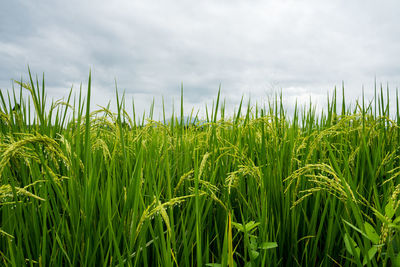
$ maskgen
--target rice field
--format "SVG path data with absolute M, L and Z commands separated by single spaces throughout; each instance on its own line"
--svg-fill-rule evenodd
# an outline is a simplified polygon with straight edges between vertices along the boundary
M 400 115 L 397 95 L 389 102 L 389 92 L 378 87 L 372 100 L 362 98 L 352 106 L 346 105 L 345 98 L 337 99 L 335 91 L 328 96 L 324 112 L 317 113 L 312 104 L 297 107 L 289 115 L 280 96 L 270 100 L 264 107 L 241 103 L 232 117 L 225 117 L 225 106 L 221 104 L 219 92 L 212 108 L 207 111 L 206 119 L 193 114 L 185 117 L 181 101 L 180 112 L 170 115 L 163 113 L 163 121 L 154 121 L 150 111 L 148 118 L 136 113 L 130 102 L 116 92 L 117 109 L 113 112 L 107 107 L 92 110 L 90 75 L 86 94 L 70 95 L 59 101 L 47 101 L 44 80 L 30 76 L 27 82 L 15 82 L 15 89 L 8 91 L 2 90 L 0 94 L 0 257 L 3 266 L 289 266 L 400 266 L 400 241 L 398 233 L 400 228 Z M 389 114 L 390 103 L 395 103 L 395 114 Z

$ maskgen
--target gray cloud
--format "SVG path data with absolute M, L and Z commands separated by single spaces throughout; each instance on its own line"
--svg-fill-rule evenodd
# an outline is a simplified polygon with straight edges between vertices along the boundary
M 27 63 L 35 73 L 45 72 L 50 96 L 58 98 L 67 94 L 71 85 L 79 86 L 80 82 L 86 83 L 89 69 L 93 69 L 94 103 L 105 105 L 115 93 L 114 78 L 118 83 L 118 88 L 125 91 L 127 97 L 134 97 L 139 111 L 149 107 L 152 98 L 156 96 L 156 106 L 160 108 L 162 94 L 168 104 L 179 99 L 181 82 L 185 86 L 185 107 L 202 107 L 216 96 L 219 84 L 228 103 L 237 104 L 243 94 L 250 95 L 254 99 L 261 99 L 281 89 L 289 104 L 296 98 L 308 101 L 310 95 L 318 101 L 325 101 L 327 91 L 344 81 L 350 98 L 360 97 L 362 84 L 366 89 L 366 95 L 371 97 L 374 79 L 390 84 L 393 90 L 400 85 L 400 69 L 397 57 L 400 51 L 400 29 L 397 25 L 397 11 L 400 7 L 398 1 L 365 1 L 361 4 L 345 1 L 326 2 L 316 1 L 254 1 L 250 2 L 240 1 L 85 1 L 58 2 L 54 1 L 4 1 L 0 9 L 0 88 L 10 88 L 10 79 L 25 76 Z

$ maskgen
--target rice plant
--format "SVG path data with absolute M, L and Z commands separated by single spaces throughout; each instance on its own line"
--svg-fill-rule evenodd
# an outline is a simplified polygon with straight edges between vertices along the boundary
M 179 114 L 163 114 L 163 121 L 153 121 L 153 103 L 147 118 L 127 109 L 125 98 L 116 92 L 116 110 L 105 107 L 95 110 L 91 109 L 91 78 L 90 74 L 85 99 L 82 93 L 51 102 L 46 99 L 45 82 L 33 77 L 29 71 L 29 81 L 16 81 L 13 90 L 0 92 L 0 259 L 4 266 L 242 266 L 400 266 L 400 241 L 398 233 L 400 226 L 400 113 L 396 94 L 396 114 L 389 114 L 389 95 L 380 88 L 376 88 L 376 97 L 370 101 L 357 101 L 354 107 L 346 105 L 345 98 L 338 100 L 335 91 L 328 97 L 326 109 L 318 115 L 312 105 L 296 108 L 288 115 L 281 96 L 271 100 L 264 107 L 239 104 L 239 108 L 231 118 L 225 117 L 225 105 L 221 105 L 219 91 L 213 108 L 207 111 L 205 120 L 195 116 L 184 122 L 183 95 Z

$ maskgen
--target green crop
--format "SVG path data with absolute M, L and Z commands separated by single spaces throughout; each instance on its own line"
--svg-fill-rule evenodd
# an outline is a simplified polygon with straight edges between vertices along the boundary
M 139 120 L 134 107 L 128 111 L 124 95 L 116 94 L 117 109 L 113 112 L 108 106 L 92 111 L 90 103 L 91 87 L 90 74 L 85 100 L 81 91 L 75 96 L 70 92 L 66 99 L 50 102 L 46 98 L 44 77 L 41 82 L 29 73 L 29 82 L 15 82 L 16 89 L 0 92 L 0 258 L 3 265 L 18 266 L 237 266 L 400 266 L 400 199 L 400 113 L 397 93 L 395 114 L 389 114 L 389 94 L 377 89 L 371 102 L 357 101 L 354 107 L 346 106 L 345 99 L 336 100 L 336 91 L 327 99 L 327 108 L 318 115 L 313 105 L 297 107 L 288 115 L 281 96 L 267 102 L 264 107 L 239 104 L 239 108 L 231 118 L 225 117 L 225 105 L 221 104 L 219 91 L 213 109 L 206 109 L 205 121 L 195 115 L 184 121 L 183 88 L 179 116 L 173 113 L 169 119 L 163 111 L 163 122 L 153 120 L 153 102 L 147 119 L 144 115 Z

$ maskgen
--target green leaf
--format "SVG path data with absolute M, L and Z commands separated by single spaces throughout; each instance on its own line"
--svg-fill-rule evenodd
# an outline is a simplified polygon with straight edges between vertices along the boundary
M 394 216 L 395 212 L 393 205 L 393 201 L 391 198 L 388 203 L 385 207 L 385 215 L 390 219 Z
M 349 254 L 353 255 L 352 248 L 350 244 L 349 238 L 347 234 L 347 232 L 344 236 L 344 241 L 346 249 L 347 250 Z
M 274 248 L 278 247 L 278 244 L 275 242 L 263 242 L 260 246 L 260 247 L 258 248 L 263 249 L 265 250 Z
M 398 253 L 397 256 L 393 257 L 392 259 L 392 263 L 394 267 L 400 267 L 400 253 Z
M 393 223 L 389 223 L 388 226 L 390 228 L 394 228 L 399 230 L 400 228 L 400 226 Z
M 238 230 L 242 232 L 252 233 L 260 223 L 259 222 L 251 221 L 246 224 L 242 224 L 234 222 L 232 222 L 232 225 Z
M 395 222 L 395 224 L 400 222 L 400 216 L 399 216 L 395 218 L 393 222 L 394 224 Z
M 253 229 L 254 231 L 256 227 L 260 224 L 259 222 L 251 221 L 249 222 L 245 225 L 245 227 L 246 231 L 250 233 Z
M 259 256 L 259 252 L 255 250 L 250 250 L 250 256 L 252 260 L 254 260 Z
M 358 232 L 365 237 L 369 239 L 366 233 L 365 233 L 361 230 L 349 222 L 345 221 L 347 220 L 342 219 L 345 223 Z
M 353 252 L 353 248 L 351 247 L 354 247 L 354 251 L 359 258 L 360 252 L 360 250 L 358 246 L 354 240 L 346 233 L 344 236 L 344 240 L 346 249 L 350 255 L 355 256 Z
M 369 240 L 373 242 L 374 244 L 378 244 L 379 242 L 380 237 L 379 236 L 376 232 L 373 226 L 367 222 L 365 222 L 364 225 L 366 234 Z
M 368 258 L 366 257 L 364 257 L 363 264 L 364 265 L 366 265 L 368 261 L 371 261 L 375 255 L 377 251 L 377 247 L 375 246 L 374 246 L 369 249 L 367 254 Z
M 215 263 L 207 263 L 206 266 L 215 267 L 221 267 L 222 265 L 223 264 Z
M 242 232 L 244 232 L 244 228 L 243 225 L 235 222 L 232 222 L 232 225 L 238 230 Z
M 250 242 L 249 247 L 253 250 L 257 250 L 257 239 L 255 237 L 251 237 L 250 240 Z

